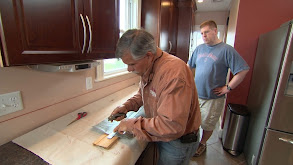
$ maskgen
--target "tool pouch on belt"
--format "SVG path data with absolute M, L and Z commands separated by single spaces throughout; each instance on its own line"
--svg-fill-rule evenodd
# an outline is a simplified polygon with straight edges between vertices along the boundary
M 196 142 L 197 140 L 197 134 L 195 133 L 191 133 L 187 134 L 181 137 L 180 138 L 181 143 L 187 143 Z

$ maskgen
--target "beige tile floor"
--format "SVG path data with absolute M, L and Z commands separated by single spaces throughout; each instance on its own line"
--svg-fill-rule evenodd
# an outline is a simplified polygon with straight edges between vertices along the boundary
M 197 157 L 193 157 L 190 161 L 189 165 L 247 165 L 245 158 L 243 153 L 237 156 L 233 156 L 231 155 L 223 149 L 221 139 L 219 138 L 220 136 L 219 125 L 218 123 L 216 128 L 217 128 L 213 133 L 211 137 L 207 142 L 207 149 L 201 156 Z M 201 132 L 202 134 L 202 129 Z

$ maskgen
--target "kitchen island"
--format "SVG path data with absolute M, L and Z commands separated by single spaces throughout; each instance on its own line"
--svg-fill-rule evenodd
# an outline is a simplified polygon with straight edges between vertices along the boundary
M 138 89 L 138 85 L 133 85 L 96 101 L 73 112 L 61 117 L 38 128 L 13 140 L 12 141 L 0 147 L 17 151 L 15 154 L 25 152 L 28 156 L 26 161 L 30 160 L 35 161 L 27 164 L 40 164 L 39 161 L 43 159 L 44 163 L 55 164 L 95 164 L 128 165 L 135 164 L 138 159 L 145 148 L 148 142 L 139 141 L 134 138 L 121 138 L 108 149 L 93 145 L 94 141 L 103 134 L 93 129 L 93 127 L 108 117 L 116 106 L 120 105 L 136 93 Z M 67 124 L 74 120 L 79 112 L 88 112 L 87 116 L 77 121 L 70 125 Z M 13 158 L 13 153 L 8 157 L 12 160 L 17 161 L 18 158 L 22 159 L 25 157 L 19 156 Z M 0 149 L 0 153 L 4 151 Z

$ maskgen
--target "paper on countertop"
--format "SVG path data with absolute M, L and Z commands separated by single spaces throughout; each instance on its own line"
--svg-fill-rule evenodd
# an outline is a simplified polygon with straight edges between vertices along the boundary
M 108 119 L 105 119 L 98 124 L 94 126 L 93 125 L 93 130 L 98 132 L 100 133 L 104 133 L 109 134 L 113 133 L 114 128 L 119 125 L 120 121 L 117 121 L 113 120 L 113 122 L 108 121 Z M 136 112 L 132 111 L 128 111 L 126 119 L 127 117 L 128 119 L 132 118 L 136 118 L 140 116 L 145 116 L 145 114 L 143 106 Z M 127 134 L 117 134 L 114 136 L 118 136 L 122 138 L 130 138 L 133 136 L 131 135 L 126 133 Z
M 13 140 L 14 143 L 28 150 L 37 155 L 50 164 L 57 165 L 61 164 L 80 165 L 103 165 L 105 164 L 134 165 L 137 160 L 147 145 L 147 142 L 138 140 L 134 138 L 121 138 L 111 149 L 107 150 L 101 147 L 94 146 L 93 143 L 101 134 L 93 129 L 93 125 L 96 125 L 99 121 L 103 121 L 108 114 L 117 106 L 124 102 L 130 97 L 137 92 L 137 86 L 133 85 L 108 96 L 98 100 L 75 111 L 50 122 L 35 129 Z M 80 112 L 88 112 L 87 116 L 68 126 L 66 125 L 76 118 L 76 114 Z M 129 117 L 133 115 L 127 114 Z M 124 93 L 130 93 L 127 95 Z

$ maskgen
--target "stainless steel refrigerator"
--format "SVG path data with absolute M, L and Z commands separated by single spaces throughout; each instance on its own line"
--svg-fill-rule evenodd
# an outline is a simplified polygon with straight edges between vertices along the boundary
M 250 121 L 244 148 L 244 152 L 248 165 L 293 165 L 293 43 L 292 39 L 293 31 L 292 26 L 293 20 L 292 20 L 283 24 L 277 29 L 261 35 L 258 42 L 257 53 L 253 70 L 251 84 L 248 98 L 247 107 L 251 114 Z

